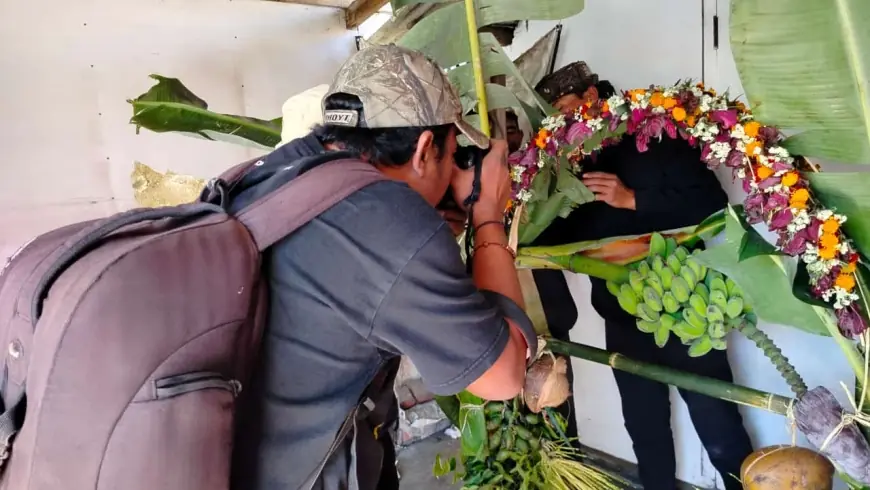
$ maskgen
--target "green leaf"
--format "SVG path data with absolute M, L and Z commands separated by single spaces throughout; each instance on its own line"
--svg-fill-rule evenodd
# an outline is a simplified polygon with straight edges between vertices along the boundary
M 704 240 L 709 240 L 723 231 L 725 227 L 726 219 L 726 214 L 728 211 L 728 207 L 711 215 L 701 222 L 696 228 L 694 233 L 699 236 Z M 731 208 L 738 216 L 743 216 L 743 205 L 732 205 Z
M 571 201 L 575 206 L 594 201 L 595 196 L 569 168 L 567 165 L 560 165 L 556 186 L 556 192 L 561 193 Z
M 808 304 L 825 308 L 829 308 L 829 305 L 821 299 L 812 294 L 809 274 L 806 265 L 803 261 L 798 261 L 792 289 L 793 295 L 798 299 Z
M 484 26 L 499 23 L 527 20 L 562 20 L 580 13 L 585 8 L 585 0 L 476 0 L 478 26 Z
M 445 415 L 451 422 L 453 425 L 458 427 L 459 423 L 459 419 L 460 403 L 458 398 L 456 395 L 446 396 L 437 395 L 434 397 L 439 407 Z
M 149 76 L 157 82 L 149 91 L 134 99 L 128 101 L 133 107 L 133 116 L 130 121 L 138 128 L 145 128 L 155 132 L 176 132 L 205 139 L 245 144 L 259 148 L 272 149 L 281 142 L 281 118 L 270 121 L 209 111 L 207 103 L 187 89 L 178 79 L 153 74 Z
M 461 441 L 462 455 L 468 457 L 477 455 L 486 450 L 488 441 L 488 434 L 486 430 L 486 422 L 483 408 L 484 404 L 484 400 L 466 391 L 462 391 L 458 396 L 460 403 L 460 410 L 459 415 L 460 423 L 458 427 L 461 434 Z
M 791 291 L 796 267 L 796 260 L 781 256 L 759 255 L 739 261 L 741 245 L 747 232 L 739 217 L 730 207 L 726 217 L 726 222 L 724 242 L 709 248 L 698 256 L 699 260 L 711 268 L 723 273 L 736 282 L 760 319 L 767 322 L 794 327 L 816 335 L 830 335 L 829 322 L 837 323 L 828 309 L 808 305 L 796 298 Z
M 742 84 L 757 119 L 770 126 L 805 131 L 787 145 L 805 155 L 852 163 L 870 163 L 870 28 L 870 2 L 863 0 L 741 0 L 731 2 L 730 30 L 731 46 Z
M 859 172 L 853 173 L 836 173 L 825 172 L 821 173 L 809 173 L 805 175 L 809 180 L 814 197 L 818 199 L 827 207 L 848 217 L 843 227 L 848 237 L 852 239 L 859 252 L 865 257 L 870 257 L 870 173 Z
M 585 0 L 475 0 L 477 25 L 481 27 L 491 24 L 509 22 L 520 20 L 561 20 L 575 15 L 581 12 L 585 6 Z M 390 0 L 394 13 L 400 8 L 417 3 L 442 3 L 448 0 Z M 464 14 L 464 2 L 458 2 L 462 6 Z
M 566 207 L 570 204 L 570 199 L 562 193 L 557 192 L 543 200 L 536 200 L 527 202 L 525 216 L 521 217 L 522 221 L 519 227 L 518 242 L 523 245 L 533 242 L 553 221 L 563 213 Z
M 783 255 L 776 247 L 765 239 L 752 227 L 748 225 L 744 229 L 745 233 L 741 242 L 739 252 L 739 256 L 738 260 L 742 262 L 757 256 L 766 255 Z
M 435 478 L 440 478 L 446 475 L 455 470 L 456 462 L 455 458 L 451 458 L 447 460 L 443 459 L 440 454 L 437 454 L 434 461 L 432 473 Z
M 446 6 L 429 14 L 412 27 L 397 43 L 407 48 L 421 51 L 436 61 L 443 69 L 448 69 L 460 63 L 470 61 L 470 44 L 464 6 L 462 2 Z

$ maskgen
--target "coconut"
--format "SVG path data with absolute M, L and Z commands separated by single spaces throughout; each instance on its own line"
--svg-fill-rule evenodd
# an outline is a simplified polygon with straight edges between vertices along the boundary
M 562 357 L 557 357 L 551 354 L 545 354 L 533 363 L 528 370 L 526 375 L 523 395 L 526 404 L 533 413 L 540 413 L 544 408 L 560 406 L 565 403 L 570 393 L 570 387 L 567 375 L 567 360 Z
M 762 448 L 752 453 L 743 463 L 741 469 L 741 481 L 745 490 L 831 490 L 833 483 L 834 467 L 827 458 L 815 451 L 805 448 L 793 446 L 780 445 Z

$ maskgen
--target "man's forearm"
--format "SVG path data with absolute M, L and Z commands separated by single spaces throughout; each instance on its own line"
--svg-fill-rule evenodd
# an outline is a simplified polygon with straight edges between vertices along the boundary
M 511 299 L 521 307 L 525 308 L 513 256 L 506 248 L 509 243 L 503 226 L 489 224 L 477 230 L 477 226 L 490 221 L 496 221 L 504 219 L 501 213 L 484 212 L 480 213 L 475 212 L 473 227 L 475 225 L 474 240 L 476 249 L 474 254 L 472 275 L 475 283 L 478 288 L 497 292 Z

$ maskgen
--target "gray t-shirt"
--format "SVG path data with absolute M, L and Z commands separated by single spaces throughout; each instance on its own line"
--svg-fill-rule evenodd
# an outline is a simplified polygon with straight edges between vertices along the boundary
M 254 374 L 239 428 L 235 452 L 246 460 L 244 489 L 296 490 L 325 455 L 339 427 L 385 360 L 401 354 L 409 356 L 434 394 L 454 394 L 466 388 L 494 363 L 507 345 L 509 333 L 505 320 L 472 283 L 460 258 L 458 246 L 447 224 L 421 196 L 401 182 L 379 182 L 353 194 L 272 248 L 265 260 L 270 288 L 270 312 L 258 366 Z

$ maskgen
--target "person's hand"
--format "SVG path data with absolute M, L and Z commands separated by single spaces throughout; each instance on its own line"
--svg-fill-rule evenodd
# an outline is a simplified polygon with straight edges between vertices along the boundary
M 451 229 L 455 237 L 459 237 L 465 230 L 465 226 L 467 218 L 467 214 L 463 211 L 456 209 L 448 209 L 444 210 L 439 210 L 439 212 Z
M 508 164 L 508 146 L 506 141 L 492 139 L 490 149 L 483 159 L 481 175 L 481 187 L 479 199 L 474 205 L 474 220 L 479 222 L 488 220 L 501 219 L 504 215 L 511 192 L 510 170 Z M 456 202 L 462 204 L 471 193 L 474 176 L 474 169 L 462 170 L 456 168 L 451 184 Z
M 602 172 L 589 172 L 583 176 L 582 180 L 588 189 L 594 193 L 597 201 L 602 201 L 615 208 L 636 210 L 636 204 L 634 191 L 626 187 L 616 175 Z

